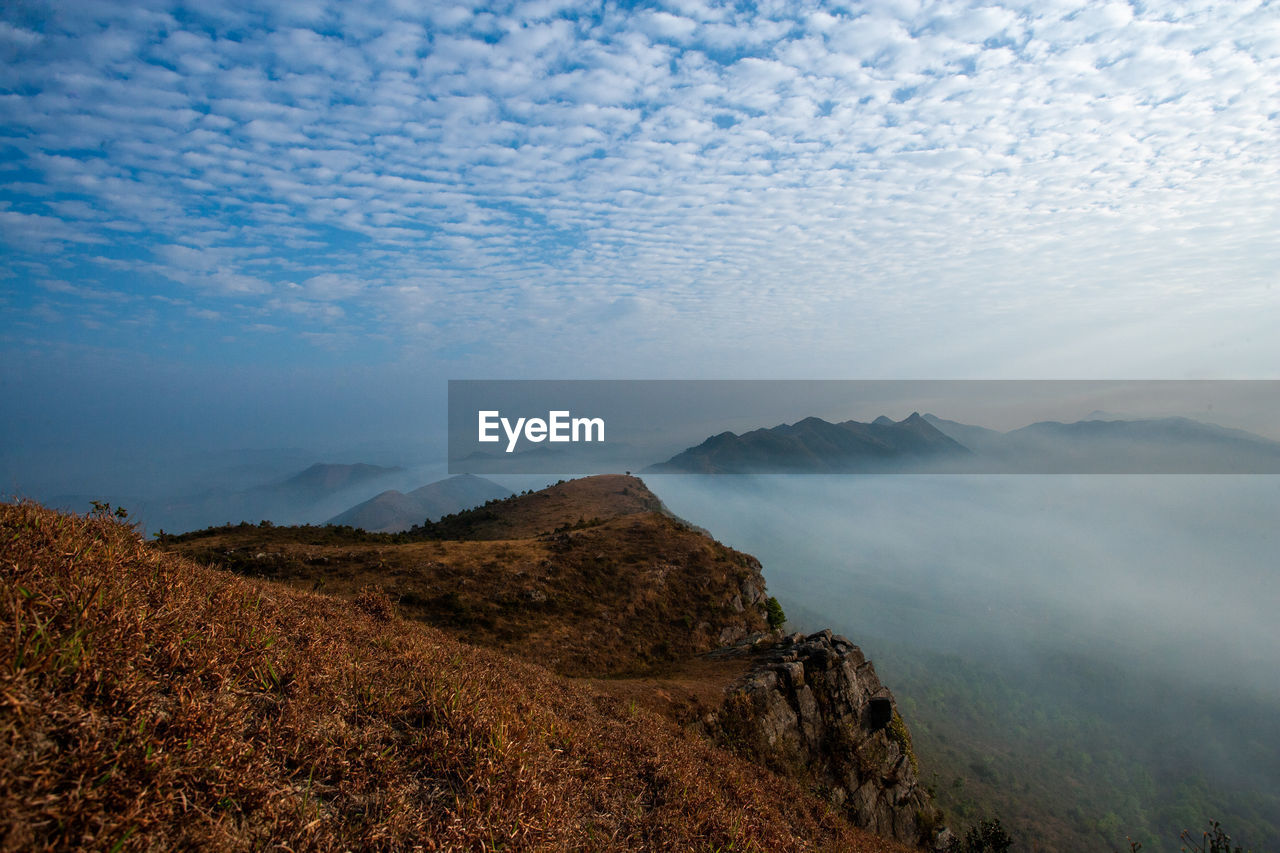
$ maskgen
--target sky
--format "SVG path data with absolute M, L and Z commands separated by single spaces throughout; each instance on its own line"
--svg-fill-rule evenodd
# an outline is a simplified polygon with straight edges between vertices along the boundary
M 409 436 L 439 422 L 449 378 L 1275 378 L 1280 339 L 1280 4 L 1252 2 L 942 2 L 578 3 L 553 0 L 474 6 L 427 2 L 261 4 L 12 0 L 0 8 L 0 382 L 8 457 L 116 442 L 261 446 L 326 437 L 334 443 Z

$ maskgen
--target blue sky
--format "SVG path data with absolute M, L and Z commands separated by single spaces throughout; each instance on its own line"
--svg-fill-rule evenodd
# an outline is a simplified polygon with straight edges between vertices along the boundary
M 62 423 L 85 395 L 100 395 L 102 428 L 149 421 L 138 409 L 186 408 L 194 432 L 225 433 L 213 411 L 234 414 L 244 443 L 257 440 L 247 421 L 278 424 L 259 438 L 274 441 L 307 412 L 337 405 L 410 424 L 442 400 L 446 377 L 1274 378 L 1280 317 L 1280 7 L 1273 3 L 888 2 L 599 4 L 546 1 L 475 6 L 435 3 L 218 3 L 8 2 L 0 12 L 0 343 L 11 441 L 88 436 Z M 156 413 L 165 433 L 182 419 Z

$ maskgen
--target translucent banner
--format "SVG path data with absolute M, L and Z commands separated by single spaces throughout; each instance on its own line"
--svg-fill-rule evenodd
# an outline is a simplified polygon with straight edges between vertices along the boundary
M 1026 380 L 455 380 L 449 382 L 449 473 L 498 474 L 688 473 L 707 474 L 927 474 L 946 473 L 1107 474 L 1280 474 L 1280 381 L 1272 380 Z

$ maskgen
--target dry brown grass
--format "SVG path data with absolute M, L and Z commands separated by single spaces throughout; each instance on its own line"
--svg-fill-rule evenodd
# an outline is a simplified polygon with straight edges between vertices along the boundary
M 525 539 L 548 533 L 561 526 L 590 525 L 595 521 L 648 512 L 666 512 L 662 503 L 639 478 L 627 475 L 597 475 L 557 483 L 529 494 L 517 495 L 449 516 L 406 535 L 442 539 Z
M 498 648 L 566 674 L 595 676 L 642 672 L 720 646 L 720 631 L 731 626 L 746 634 L 768 630 L 763 609 L 740 601 L 743 582 L 753 578 L 760 586 L 759 563 L 667 515 L 638 509 L 652 494 L 632 485 L 622 507 L 612 500 L 621 477 L 600 477 L 554 487 L 553 501 L 573 507 L 569 512 L 590 511 L 595 522 L 586 527 L 533 538 L 401 542 L 333 541 L 332 530 L 242 525 L 179 537 L 163 545 L 196 561 L 331 594 L 353 597 L 365 585 L 377 585 L 408 615 L 446 629 L 470 642 Z M 540 492 L 503 503 L 492 510 L 491 526 L 512 515 L 512 528 L 524 529 L 531 514 L 544 523 L 561 522 L 569 516 L 546 516 Z M 733 608 L 735 596 L 743 609 Z
M 849 827 L 795 785 L 725 755 L 652 714 L 542 670 L 456 641 L 429 627 L 401 620 L 382 593 L 368 589 L 349 600 L 332 599 L 200 566 L 140 543 L 131 529 L 111 519 L 69 516 L 24 503 L 0 508 L 0 843 L 7 849 L 56 850 L 264 849 L 651 850 L 902 850 Z

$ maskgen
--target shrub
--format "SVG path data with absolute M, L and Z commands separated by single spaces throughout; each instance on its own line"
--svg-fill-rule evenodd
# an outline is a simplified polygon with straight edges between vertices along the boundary
M 354 601 L 356 607 L 376 620 L 384 622 L 391 620 L 395 615 L 395 608 L 389 597 L 383 590 L 373 585 L 365 585 L 358 593 Z
M 1005 853 L 1011 849 L 1012 841 L 997 818 L 981 821 L 978 826 L 970 827 L 963 841 L 953 836 L 944 853 Z
M 888 729 L 888 735 L 890 739 L 897 743 L 901 751 L 907 758 L 913 773 L 919 774 L 919 765 L 917 757 L 914 751 L 911 736 L 905 722 L 895 709 Z
M 767 599 L 765 606 L 767 622 L 772 629 L 780 628 L 786 621 L 786 617 L 782 607 L 775 596 Z

